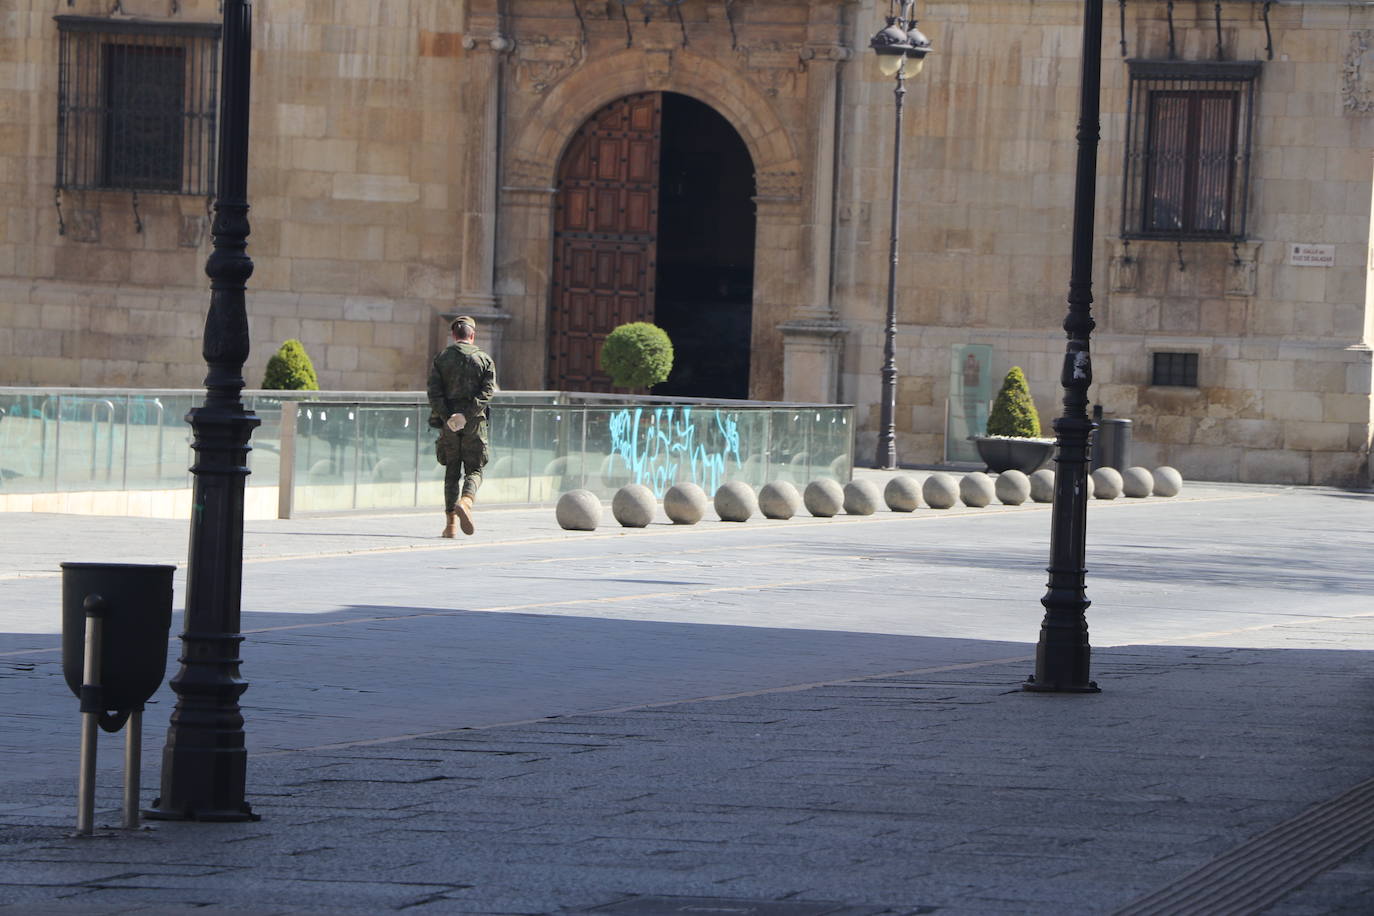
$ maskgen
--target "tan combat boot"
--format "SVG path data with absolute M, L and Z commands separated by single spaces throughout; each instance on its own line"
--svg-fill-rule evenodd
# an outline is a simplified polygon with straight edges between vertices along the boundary
M 461 497 L 459 502 L 456 507 L 457 518 L 462 530 L 465 535 L 472 535 L 475 531 L 472 514 L 472 509 L 474 497 L 466 494 Z
M 456 538 L 458 520 L 457 519 L 457 513 L 453 512 L 446 512 L 446 524 L 441 535 L 444 538 Z

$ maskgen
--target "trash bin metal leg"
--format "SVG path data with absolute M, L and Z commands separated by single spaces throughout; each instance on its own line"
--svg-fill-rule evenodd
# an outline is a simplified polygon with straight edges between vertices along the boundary
M 134 710 L 130 714 L 126 724 L 124 803 L 122 826 L 126 829 L 136 829 L 140 826 L 139 799 L 141 776 L 141 744 L 142 710 Z
M 86 619 L 82 697 L 82 720 L 78 793 L 77 833 L 88 837 L 93 831 L 99 709 L 99 700 L 102 623 L 99 614 L 87 614 Z

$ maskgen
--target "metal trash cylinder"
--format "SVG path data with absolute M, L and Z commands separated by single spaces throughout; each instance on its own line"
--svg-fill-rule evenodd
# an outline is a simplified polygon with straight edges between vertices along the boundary
M 1096 470 L 1103 467 L 1108 467 L 1123 471 L 1131 466 L 1132 419 L 1097 419 L 1097 427 L 1093 435 L 1094 439 L 1092 451 L 1091 469 Z
M 100 658 L 102 711 L 138 711 L 163 683 L 166 670 L 173 595 L 172 578 L 176 567 L 169 565 L 66 562 L 61 564 L 63 575 L 63 624 L 62 655 L 64 676 L 70 689 L 80 699 L 83 676 L 83 656 L 86 633 L 86 597 L 98 594 L 105 602 Z

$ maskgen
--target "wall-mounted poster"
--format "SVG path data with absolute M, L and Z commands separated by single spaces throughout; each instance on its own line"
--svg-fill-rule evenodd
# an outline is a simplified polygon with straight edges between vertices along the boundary
M 976 447 L 968 438 L 985 434 L 992 393 L 991 365 L 993 348 L 989 345 L 974 344 L 970 345 L 954 345 L 952 355 L 945 442 L 945 462 L 981 462 Z

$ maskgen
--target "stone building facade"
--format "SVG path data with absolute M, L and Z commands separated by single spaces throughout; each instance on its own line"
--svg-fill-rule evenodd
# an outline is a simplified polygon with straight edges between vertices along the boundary
M 657 320 L 680 342 L 673 393 L 858 404 L 858 460 L 872 454 L 879 412 L 893 159 L 893 80 L 879 75 L 866 44 L 889 8 L 886 0 L 459 0 L 446 3 L 262 0 L 255 4 L 250 172 L 250 387 L 282 339 L 302 339 L 327 389 L 418 389 L 449 314 L 475 314 L 508 389 L 606 387 L 594 366 L 598 336 L 621 320 Z M 1191 477 L 1348 485 L 1369 482 L 1372 311 L 1368 304 L 1374 131 L 1374 10 L 1340 3 L 1160 2 L 1106 3 L 1097 223 L 1093 397 L 1109 415 L 1133 419 L 1135 463 L 1175 465 Z M 0 27 L 0 385 L 198 386 L 209 244 L 200 101 L 203 65 L 215 65 L 215 0 L 70 0 L 12 0 Z M 1082 0 L 928 0 L 920 24 L 935 45 L 921 75 L 906 80 L 897 333 L 897 446 L 903 463 L 945 459 L 956 347 L 988 346 L 992 377 L 1022 365 L 1046 422 L 1057 413 L 1074 176 Z M 177 109 L 180 121 L 140 121 L 144 134 L 116 141 L 111 125 L 143 104 Z M 175 151 L 135 170 L 141 144 Z

